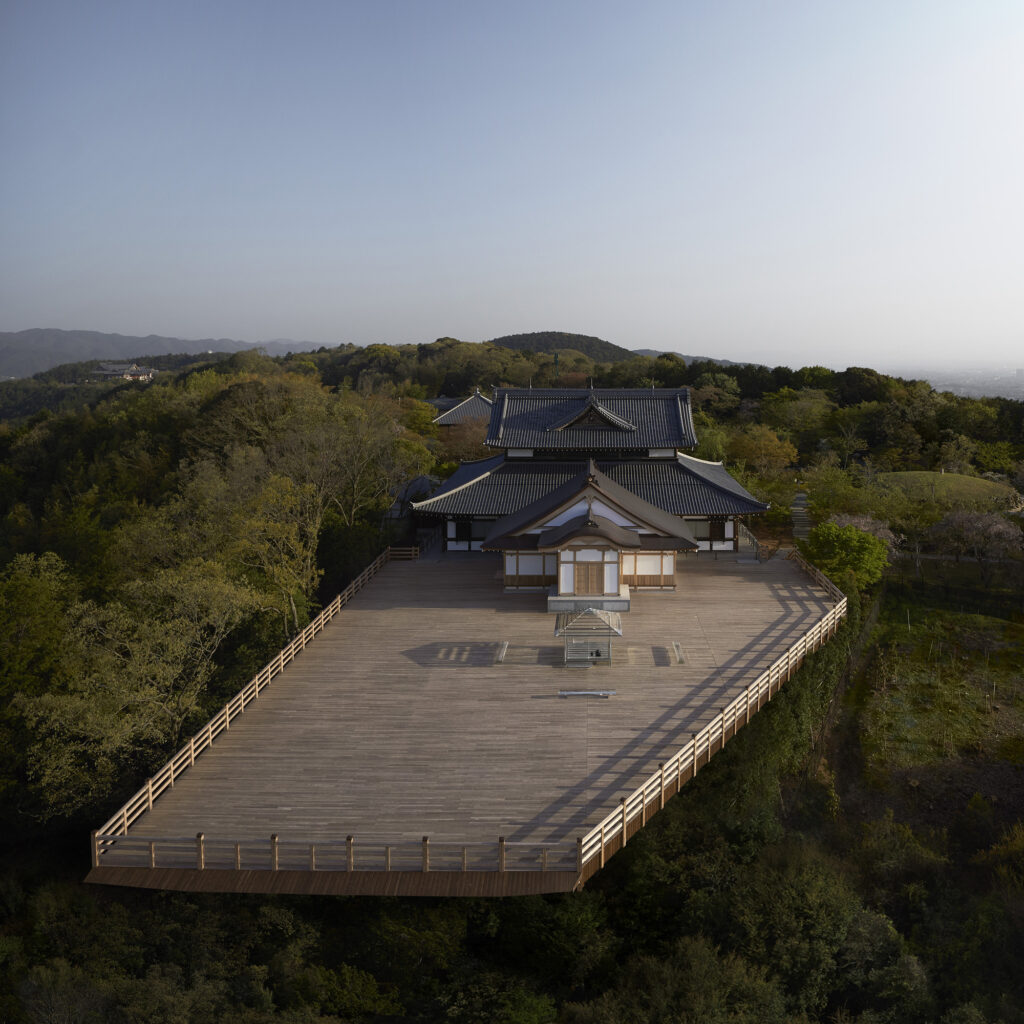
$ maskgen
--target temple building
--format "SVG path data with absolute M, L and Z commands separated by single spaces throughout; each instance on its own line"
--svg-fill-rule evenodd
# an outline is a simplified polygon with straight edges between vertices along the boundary
M 753 498 L 722 466 L 684 453 L 697 445 L 688 389 L 503 389 L 495 391 L 485 445 L 500 451 L 491 458 L 465 463 L 428 499 L 412 504 L 418 514 L 442 518 L 447 551 L 500 551 L 506 588 L 547 590 L 549 611 L 573 611 L 588 607 L 628 611 L 630 588 L 675 589 L 678 553 L 737 550 L 742 517 L 763 513 L 769 506 Z

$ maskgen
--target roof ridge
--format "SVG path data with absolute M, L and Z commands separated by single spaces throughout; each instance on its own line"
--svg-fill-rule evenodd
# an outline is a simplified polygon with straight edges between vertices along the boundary
M 702 475 L 699 477 L 710 486 L 726 494 L 736 497 L 738 492 L 723 485 L 717 481 Z M 736 484 L 737 488 L 755 502 L 763 505 L 767 508 L 771 503 L 762 502 L 749 493 L 745 487 L 738 481 L 733 478 L 726 469 L 727 476 Z M 683 468 L 688 468 L 680 460 L 684 458 L 692 458 L 682 453 L 677 451 L 677 460 Z M 705 460 L 695 459 L 694 461 L 700 462 L 707 465 L 717 465 L 724 469 L 724 465 L 722 462 L 712 463 Z
M 437 499 L 446 498 L 458 492 L 471 485 L 475 484 L 489 476 L 499 466 L 494 466 L 484 472 L 447 491 L 429 497 L 420 502 L 411 502 L 411 507 L 416 508 Z M 504 463 L 504 455 L 500 455 L 491 457 L 499 460 Z

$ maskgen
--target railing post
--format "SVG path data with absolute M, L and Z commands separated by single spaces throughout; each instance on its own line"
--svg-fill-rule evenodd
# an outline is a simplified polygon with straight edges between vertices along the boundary
M 228 730 L 230 727 L 230 702 L 225 705 L 224 709 L 225 725 L 225 730 Z
M 190 767 L 194 766 L 195 760 L 195 744 L 194 737 L 189 737 L 189 761 Z
M 429 836 L 423 836 L 422 841 L 422 872 L 429 872 L 430 868 L 429 849 Z
M 724 749 L 724 745 L 726 740 L 725 733 L 725 713 L 726 709 L 724 706 L 720 708 L 720 720 L 721 724 L 720 729 L 720 751 Z
M 127 836 L 128 828 L 127 812 L 126 807 L 122 807 L 121 815 L 122 819 L 121 825 L 123 834 Z
M 234 847 L 234 856 L 235 870 L 241 870 L 241 842 L 235 842 Z
M 354 871 L 354 838 L 351 834 L 346 837 L 346 870 L 350 872 Z
M 583 837 L 577 837 L 576 853 L 577 865 L 577 873 L 581 875 L 583 868 Z
M 391 846 L 387 845 L 385 848 L 385 865 L 384 869 L 386 873 L 391 871 Z
M 279 870 L 279 838 L 277 833 L 271 835 L 270 840 L 271 864 L 271 870 L 275 872 Z
M 205 870 L 205 844 L 204 833 L 200 832 L 196 836 L 196 866 L 198 870 Z
M 314 873 L 317 869 L 316 844 L 311 842 L 310 849 L 309 870 Z
M 148 842 L 149 865 L 150 869 L 155 869 L 156 865 L 156 842 L 152 840 Z
M 622 847 L 626 846 L 627 838 L 627 801 L 626 797 L 620 798 L 621 816 L 622 842 Z
M 660 789 L 659 810 L 664 810 L 665 802 L 665 766 L 663 762 L 658 764 L 660 779 Z
M 499 836 L 498 841 L 498 871 L 503 872 L 506 870 L 505 863 L 506 865 L 505 836 Z
M 100 847 L 98 837 L 99 833 L 96 829 L 91 832 L 91 855 L 92 867 L 99 867 Z
M 692 753 L 692 757 L 691 780 L 694 779 L 697 773 L 697 733 L 691 733 Z
M 600 833 L 600 861 L 599 865 L 602 870 L 605 865 L 605 827 L 602 823 Z
M 468 862 L 467 847 L 463 846 L 461 850 L 461 868 L 462 872 L 466 872 L 468 869 Z
M 548 851 L 545 846 L 541 851 L 541 873 L 548 871 Z
M 147 809 L 152 812 L 153 804 L 153 794 L 152 777 L 146 779 L 147 803 Z
M 750 686 L 748 685 L 745 691 L 745 725 L 750 723 Z

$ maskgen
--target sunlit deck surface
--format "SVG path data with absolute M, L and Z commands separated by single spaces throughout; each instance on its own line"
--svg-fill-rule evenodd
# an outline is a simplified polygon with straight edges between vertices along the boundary
M 562 643 L 553 637 L 554 616 L 544 611 L 544 594 L 504 594 L 496 558 L 477 554 L 389 564 L 262 695 L 130 829 L 134 836 L 186 836 L 204 832 L 208 840 L 279 837 L 283 840 L 419 841 L 425 835 L 438 842 L 571 842 L 598 821 L 831 607 L 830 601 L 793 563 L 778 557 L 768 562 L 705 554 L 682 561 L 675 593 L 634 592 L 632 611 L 622 616 L 624 635 L 613 644 L 614 664 L 578 670 L 562 667 Z M 559 698 L 560 689 L 612 689 L 611 699 Z M 503 664 L 495 660 L 504 641 L 510 643 Z M 680 665 L 672 642 L 679 643 L 685 659 Z

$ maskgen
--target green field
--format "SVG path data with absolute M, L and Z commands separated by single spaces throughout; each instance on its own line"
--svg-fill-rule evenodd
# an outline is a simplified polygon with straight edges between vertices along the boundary
M 965 756 L 1020 764 L 1024 758 L 1024 626 L 987 616 L 963 614 L 889 602 L 875 638 L 878 648 L 869 676 L 870 693 L 864 713 L 863 746 L 868 774 L 879 780 L 900 769 L 914 769 Z
M 966 505 L 979 508 L 1001 509 L 1011 507 L 1016 504 L 1017 494 L 1010 485 L 968 475 L 923 471 L 878 473 L 878 481 L 882 486 L 900 489 L 910 500 L 948 505 Z

